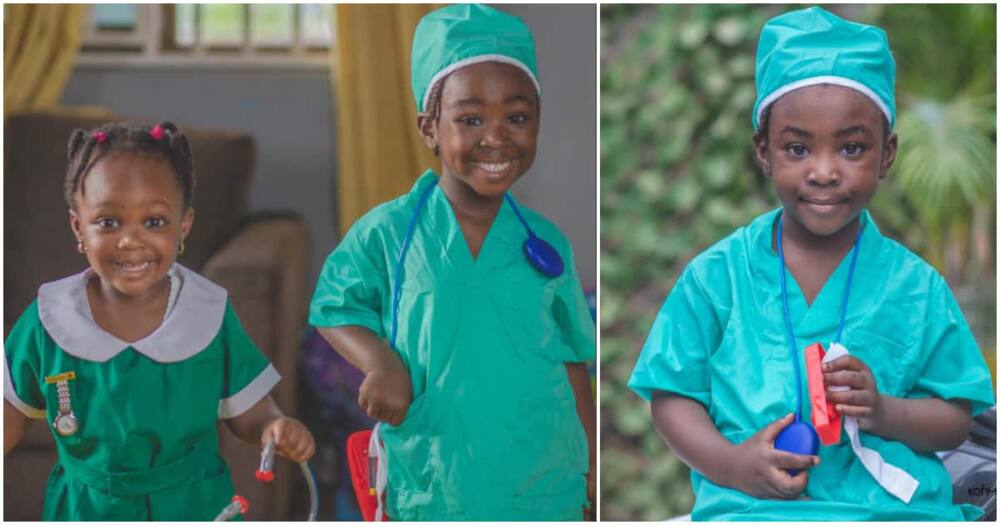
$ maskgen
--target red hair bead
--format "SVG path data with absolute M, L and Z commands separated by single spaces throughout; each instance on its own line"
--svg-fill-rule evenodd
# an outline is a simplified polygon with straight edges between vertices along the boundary
M 107 136 L 105 132 L 99 130 L 92 133 L 92 138 L 98 143 L 103 144 L 107 140 Z
M 158 124 L 151 129 L 149 133 L 153 139 L 158 141 L 162 139 L 164 135 L 164 131 L 162 127 Z

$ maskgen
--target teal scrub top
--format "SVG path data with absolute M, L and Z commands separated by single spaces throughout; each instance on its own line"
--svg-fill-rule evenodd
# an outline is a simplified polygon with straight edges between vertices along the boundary
M 580 520 L 585 502 L 585 474 L 588 469 L 587 444 L 564 363 L 588 361 L 595 356 L 595 332 L 574 267 L 570 243 L 557 228 L 534 211 L 520 208 L 536 234 L 554 245 L 567 264 L 563 276 L 547 279 L 527 263 L 521 248 L 527 233 L 507 202 L 501 206 L 476 259 L 472 257 L 445 193 L 434 187 L 420 215 L 404 265 L 396 351 L 409 372 L 414 398 L 405 419 L 397 428 L 383 423 L 381 432 L 388 459 L 387 515 L 394 520 Z M 437 176 L 429 170 L 417 180 L 410 193 L 373 209 L 355 223 L 326 261 L 311 305 L 310 324 L 320 327 L 360 325 L 385 338 L 391 330 L 392 280 L 404 237 L 422 190 Z
M 126 343 L 105 332 L 92 320 L 84 286 L 90 271 L 43 285 L 37 298 L 20 317 L 4 343 L 4 398 L 29 418 L 45 420 L 53 434 L 59 457 L 47 482 L 42 519 L 48 521 L 205 521 L 213 519 L 232 499 L 234 492 L 228 468 L 218 451 L 217 421 L 242 414 L 268 393 L 280 377 L 244 331 L 227 298 L 225 290 L 177 264 L 172 271 L 183 284 L 175 304 L 157 330 L 139 342 Z M 70 372 L 76 376 L 67 382 L 71 408 L 79 424 L 75 434 L 62 436 L 51 427 L 59 413 L 58 384 L 45 380 Z
M 795 378 L 783 319 L 778 257 L 772 246 L 772 229 L 781 209 L 765 214 L 700 254 L 686 267 L 657 315 L 628 385 L 647 401 L 655 390 L 672 392 L 703 403 L 720 433 L 736 445 L 796 408 Z M 880 233 L 866 210 L 862 216 L 864 226 L 842 340 L 846 348 L 870 367 L 881 393 L 904 398 L 933 397 L 970 400 L 974 415 L 994 404 L 990 373 L 957 304 L 942 277 L 915 254 Z M 691 475 L 695 501 L 691 516 L 697 520 L 967 520 L 979 516 L 979 508 L 953 505 L 951 479 L 936 454 L 915 452 L 903 443 L 860 432 L 861 443 L 916 478 L 920 485 L 907 505 L 880 487 L 855 455 L 844 431 L 838 444 L 820 447 L 821 464 L 811 469 L 805 498 L 791 501 L 758 499 L 716 484 L 693 470 Z M 805 370 L 804 347 L 818 341 L 827 347 L 835 336 L 840 317 L 841 300 L 851 258 L 848 253 L 810 306 L 790 273 L 788 280 L 789 308 L 798 345 L 800 366 Z M 803 419 L 812 419 L 805 373 L 799 388 L 804 400 Z

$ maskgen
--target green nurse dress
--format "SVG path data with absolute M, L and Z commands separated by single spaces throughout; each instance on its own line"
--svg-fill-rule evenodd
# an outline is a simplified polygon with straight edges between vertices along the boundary
M 40 286 L 38 297 L 21 316 L 5 342 L 4 399 L 30 418 L 46 420 L 53 432 L 59 458 L 48 479 L 42 520 L 212 520 L 231 500 L 234 493 L 229 471 L 218 451 L 217 420 L 238 416 L 264 397 L 280 378 L 243 330 L 224 289 L 178 264 L 170 270 L 171 300 L 161 326 L 145 338 L 129 345 L 100 328 L 93 320 L 86 294 L 86 280 L 93 275 L 91 270 Z M 58 379 L 68 377 L 69 404 L 78 424 L 72 435 L 61 435 L 51 426 L 60 413 Z
M 768 424 L 795 410 L 796 386 L 808 401 L 806 378 L 797 386 L 783 320 L 778 258 L 772 247 L 772 228 L 781 211 L 775 210 L 756 219 L 696 257 L 681 275 L 656 318 L 628 385 L 647 401 L 655 389 L 685 396 L 704 404 L 719 431 L 734 444 L 740 444 Z M 932 397 L 969 400 L 974 415 L 993 405 L 993 390 L 988 369 L 946 281 L 926 263 L 898 243 L 882 235 L 866 210 L 862 216 L 864 227 L 841 344 L 871 368 L 881 393 L 904 398 Z M 844 431 L 838 444 L 820 447 L 821 464 L 811 469 L 804 497 L 793 501 L 756 499 L 731 488 L 719 486 L 692 470 L 692 487 L 696 497 L 692 517 L 697 520 L 965 520 L 980 514 L 976 507 L 953 505 L 950 476 L 935 453 L 917 453 L 904 444 L 860 431 L 861 444 L 880 453 L 885 461 L 907 472 L 920 483 L 908 505 L 879 486 L 854 453 Z M 846 255 L 810 306 L 789 273 L 788 285 L 789 308 L 798 345 L 800 365 L 805 371 L 804 347 L 819 341 L 827 347 L 835 336 L 851 254 Z M 803 419 L 811 419 L 810 403 L 805 401 Z
M 410 373 L 414 398 L 405 419 L 397 428 L 383 423 L 381 432 L 388 459 L 387 515 L 395 520 L 580 520 L 586 501 L 584 476 L 588 468 L 587 444 L 564 363 L 585 361 L 595 357 L 594 329 L 573 264 L 570 244 L 556 227 L 531 210 L 520 208 L 538 236 L 553 244 L 567 263 L 564 275 L 547 279 L 528 264 L 521 250 L 526 231 L 507 202 L 500 209 L 476 259 L 472 258 L 446 195 L 437 186 L 422 209 L 405 262 L 396 350 Z M 410 193 L 371 210 L 350 229 L 323 268 L 311 306 L 310 324 L 321 327 L 359 325 L 385 338 L 391 329 L 392 279 L 404 237 L 421 192 L 437 176 L 430 171 L 418 179 Z

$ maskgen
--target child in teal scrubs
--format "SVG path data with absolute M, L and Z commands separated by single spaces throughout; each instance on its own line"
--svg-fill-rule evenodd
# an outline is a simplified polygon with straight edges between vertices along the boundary
M 412 77 L 420 133 L 442 160 L 442 174 L 427 171 L 415 183 L 410 193 L 374 208 L 351 227 L 324 265 L 312 302 L 310 320 L 338 352 L 365 373 L 358 403 L 379 421 L 373 449 L 385 450 L 378 467 L 388 478 L 377 485 L 392 520 L 580 520 L 593 494 L 595 415 L 585 362 L 595 356 L 594 328 L 574 266 L 570 243 L 553 224 L 528 208 L 520 207 L 506 191 L 529 169 L 534 158 L 539 125 L 540 96 L 532 35 L 520 19 L 481 5 L 451 5 L 428 14 L 419 23 L 413 40 Z M 527 238 L 547 240 L 566 266 L 560 274 L 544 264 L 537 269 L 524 254 Z
M 695 520 L 965 520 L 981 514 L 976 507 L 952 505 L 951 479 L 934 451 L 957 447 L 969 431 L 970 417 L 993 405 L 993 391 L 988 370 L 958 306 L 942 277 L 921 259 L 896 242 L 883 236 L 865 208 L 889 169 L 896 153 L 894 83 L 895 65 L 883 30 L 848 21 L 816 7 L 779 15 L 764 26 L 758 47 L 756 76 L 758 97 L 753 114 L 755 155 L 783 204 L 704 251 L 686 267 L 657 316 L 628 385 L 652 404 L 654 426 L 679 457 L 691 467 Z M 817 341 L 841 356 L 823 363 L 819 388 L 844 419 L 840 439 L 820 448 L 817 456 L 780 451 L 774 444 L 801 402 L 801 421 L 812 421 L 804 348 Z
M 211 521 L 234 497 L 229 471 L 218 450 L 217 420 L 222 419 L 238 437 L 253 445 L 274 441 L 278 453 L 301 462 L 314 453 L 313 437 L 299 421 L 284 416 L 267 393 L 281 378 L 245 333 L 227 297 L 226 290 L 175 262 L 193 222 L 194 167 L 187 139 L 172 123 L 164 122 L 152 127 L 111 123 L 90 132 L 76 130 L 69 141 L 65 196 L 78 249 L 91 266 L 84 272 L 41 285 L 36 299 L 17 321 L 4 344 L 4 454 L 17 444 L 29 419 L 45 419 L 55 438 L 58 460 L 48 480 L 42 520 Z

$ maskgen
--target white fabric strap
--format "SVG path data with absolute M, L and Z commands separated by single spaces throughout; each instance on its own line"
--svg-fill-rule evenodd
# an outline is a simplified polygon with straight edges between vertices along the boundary
M 908 504 L 919 485 L 918 481 L 907 472 L 885 461 L 877 451 L 862 446 L 860 442 L 858 423 L 856 417 L 844 417 L 844 427 L 847 433 L 853 450 L 860 460 L 865 468 L 884 489 L 897 498 Z M 827 363 L 849 354 L 846 348 L 838 343 L 832 343 L 822 362 Z M 848 391 L 849 387 L 839 385 L 829 387 L 831 391 Z
M 375 522 L 381 522 L 383 518 L 383 501 L 385 490 L 387 486 L 388 467 L 386 453 L 382 442 L 380 438 L 380 431 L 381 423 L 376 423 L 371 433 L 368 449 L 369 458 L 374 458 L 376 461 L 376 489 L 377 505 L 376 509 Z M 368 476 L 372 476 L 371 471 Z

